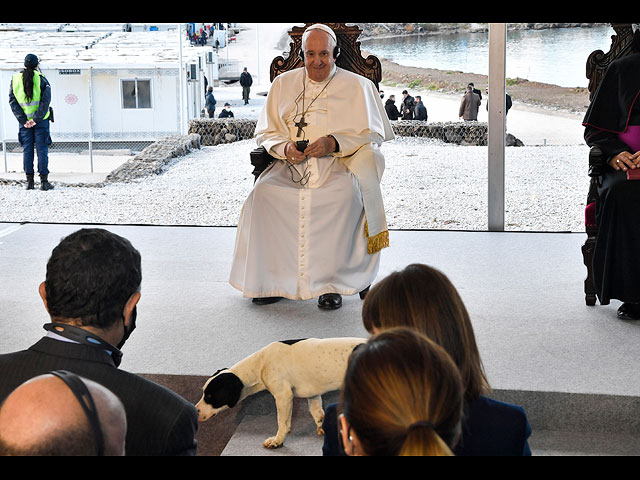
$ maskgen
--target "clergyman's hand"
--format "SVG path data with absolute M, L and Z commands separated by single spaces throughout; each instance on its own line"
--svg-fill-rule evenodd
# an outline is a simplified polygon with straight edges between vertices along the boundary
M 640 161 L 640 151 L 634 154 L 624 151 L 616 155 L 609 161 L 609 165 L 616 170 L 621 170 L 625 171 L 630 168 L 633 169 L 640 167 L 638 164 Z
M 307 146 L 303 154 L 310 157 L 316 157 L 316 158 L 324 156 L 334 152 L 336 148 L 336 143 L 334 139 L 328 136 L 324 136 L 319 138 L 315 141 Z
M 305 160 L 307 154 L 299 151 L 296 146 L 295 142 L 289 141 L 285 146 L 285 150 L 284 150 L 287 161 L 293 164 L 298 164 Z

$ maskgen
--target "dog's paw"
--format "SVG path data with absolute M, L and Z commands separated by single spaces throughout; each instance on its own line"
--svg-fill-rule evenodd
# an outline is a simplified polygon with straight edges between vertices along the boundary
M 266 439 L 263 443 L 263 447 L 273 449 L 281 447 L 283 445 L 283 441 L 278 439 L 277 437 L 271 437 Z
M 317 426 L 317 435 L 320 436 L 324 436 L 325 434 L 325 432 L 322 426 Z

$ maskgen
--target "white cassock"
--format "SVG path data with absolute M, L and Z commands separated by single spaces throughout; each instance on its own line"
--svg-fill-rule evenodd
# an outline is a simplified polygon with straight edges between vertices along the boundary
M 327 293 L 350 295 L 360 292 L 372 283 L 378 272 L 381 248 L 388 246 L 388 232 L 380 190 L 380 182 L 384 169 L 384 158 L 379 149 L 383 141 L 392 140 L 394 135 L 377 90 L 371 81 L 355 73 L 336 67 L 324 82 L 315 82 L 309 79 L 303 67 L 281 74 L 275 78 L 256 126 L 256 140 L 276 159 L 259 177 L 244 205 L 239 218 L 230 283 L 250 298 L 279 296 L 296 300 L 311 299 Z M 295 122 L 299 122 L 303 109 L 304 96 L 304 135 L 311 143 L 322 136 L 333 135 L 341 148 L 338 152 L 318 158 L 313 158 L 294 166 L 285 161 L 284 148 L 286 142 L 300 140 Z

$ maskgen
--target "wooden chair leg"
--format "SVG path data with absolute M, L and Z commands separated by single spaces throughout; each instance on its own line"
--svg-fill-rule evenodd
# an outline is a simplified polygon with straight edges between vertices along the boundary
M 583 261 L 587 269 L 587 276 L 584 282 L 585 301 L 588 306 L 594 306 L 597 300 L 596 293 L 596 289 L 594 284 L 592 262 L 596 238 L 591 236 L 589 236 L 582 247 Z

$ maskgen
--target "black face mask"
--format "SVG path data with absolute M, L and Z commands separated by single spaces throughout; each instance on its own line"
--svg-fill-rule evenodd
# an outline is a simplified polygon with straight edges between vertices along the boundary
M 135 330 L 136 326 L 137 310 L 137 306 L 134 306 L 131 315 L 131 326 L 128 330 L 124 322 L 124 315 L 123 318 L 123 327 L 125 332 L 123 337 L 116 347 L 121 350 L 126 341 L 134 330 Z

